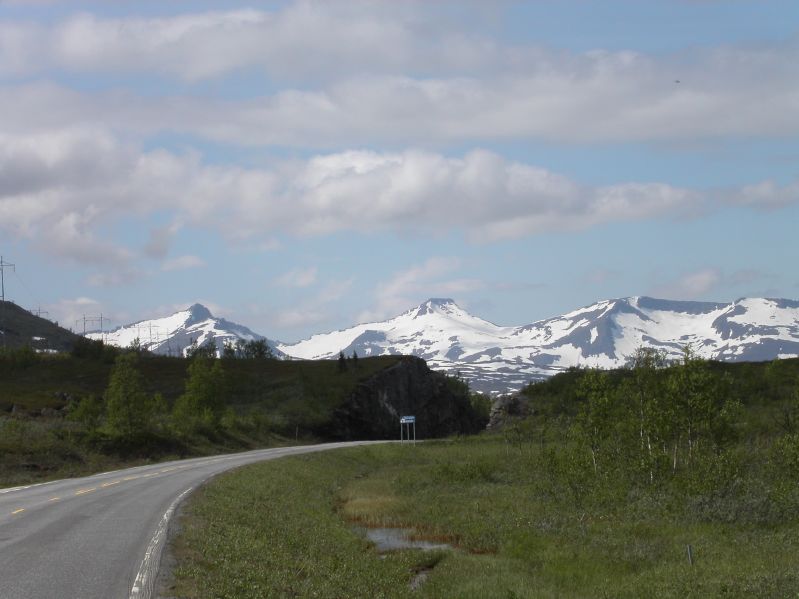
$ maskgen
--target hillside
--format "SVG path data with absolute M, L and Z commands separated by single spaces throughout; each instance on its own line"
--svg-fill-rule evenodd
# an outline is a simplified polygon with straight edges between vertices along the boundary
M 258 447 L 297 440 L 395 438 L 400 414 L 416 414 L 419 435 L 426 438 L 479 431 L 485 424 L 487 413 L 475 411 L 464 383 L 431 371 L 419 358 L 390 356 L 346 361 L 343 365 L 333 361 L 296 361 L 265 359 L 219 359 L 199 365 L 219 377 L 208 380 L 223 404 L 213 424 L 204 423 L 205 413 L 200 413 L 200 425 L 188 431 L 175 406 L 185 391 L 191 363 L 189 359 L 143 354 L 135 361 L 145 398 L 163 398 L 151 404 L 148 428 L 122 439 L 105 418 L 109 408 L 105 394 L 119 350 L 84 340 L 73 354 L 43 355 L 24 350 L 0 354 L 0 484 L 94 470 L 137 459 L 152 459 L 175 455 L 187 456 Z
M 72 347 L 79 336 L 42 317 L 37 316 L 9 301 L 0 302 L 0 334 L 3 339 L 0 343 L 0 347 L 12 349 L 29 346 L 37 350 L 67 351 Z

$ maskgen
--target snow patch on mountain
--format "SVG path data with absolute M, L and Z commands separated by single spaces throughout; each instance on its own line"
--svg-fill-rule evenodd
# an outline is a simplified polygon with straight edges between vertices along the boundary
M 573 366 L 612 368 L 623 366 L 639 346 L 662 349 L 671 358 L 678 358 L 683 347 L 690 344 L 697 353 L 706 358 L 731 361 L 764 360 L 799 355 L 799 302 L 785 299 L 745 298 L 732 303 L 676 301 L 642 297 L 632 297 L 598 302 L 563 315 L 516 327 L 499 326 L 469 314 L 450 299 L 434 298 L 388 321 L 360 324 L 348 329 L 317 335 L 294 344 L 279 344 L 279 349 L 291 357 L 310 359 L 333 358 L 341 351 L 349 355 L 354 351 L 361 355 L 412 354 L 424 358 L 432 368 L 460 374 L 476 389 L 489 392 L 502 392 L 518 389 L 529 381 L 544 378 Z
M 304 359 L 335 359 L 340 352 L 369 356 L 392 354 L 416 355 L 426 360 L 431 368 L 459 375 L 470 382 L 474 389 L 494 393 L 516 390 L 531 381 L 542 379 L 573 366 L 609 368 L 621 367 L 640 346 L 662 349 L 669 358 L 678 358 L 686 344 L 704 358 L 728 361 L 757 361 L 799 356 L 799 301 L 783 299 L 743 298 L 731 303 L 675 301 L 640 296 L 596 302 L 563 315 L 520 326 L 499 326 L 468 313 L 449 298 L 433 298 L 389 320 L 356 325 L 350 328 L 317 335 L 291 345 L 267 341 L 277 356 Z M 137 322 L 104 333 L 94 332 L 86 335 L 119 346 L 129 346 L 137 337 L 142 346 L 158 354 L 183 355 L 194 339 L 199 344 L 213 342 L 220 351 L 227 341 L 266 339 L 244 326 L 214 317 L 206 307 L 196 304 L 169 316 Z
M 194 304 L 188 308 L 165 317 L 141 321 L 119 327 L 109 332 L 96 331 L 86 334 L 89 338 L 102 340 L 109 344 L 121 347 L 128 347 L 137 340 L 146 349 L 157 354 L 183 356 L 194 341 L 201 346 L 209 342 L 214 343 L 219 353 L 226 343 L 234 343 L 239 340 L 248 341 L 266 339 L 264 336 L 255 333 L 246 327 L 214 316 L 206 307 L 200 304 Z M 268 344 L 276 355 L 282 357 L 283 353 L 276 349 L 275 344 L 267 339 Z

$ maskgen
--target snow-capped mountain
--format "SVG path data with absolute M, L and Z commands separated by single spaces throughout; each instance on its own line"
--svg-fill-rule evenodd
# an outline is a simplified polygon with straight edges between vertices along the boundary
M 178 356 L 183 355 L 194 340 L 200 346 L 212 340 L 220 352 L 226 342 L 261 340 L 266 338 L 241 325 L 219 318 L 215 318 L 207 308 L 200 304 L 194 304 L 185 310 L 179 311 L 167 317 L 145 320 L 119 327 L 109 332 L 90 332 L 86 336 L 93 339 L 100 339 L 109 344 L 126 348 L 137 339 L 142 346 L 153 353 Z M 266 341 L 276 355 L 282 356 L 281 352 L 275 348 L 275 342 Z
M 517 327 L 498 326 L 469 314 L 449 299 L 432 299 L 390 320 L 358 325 L 348 329 L 314 336 L 294 344 L 279 344 L 278 348 L 287 355 L 298 358 L 335 358 L 341 350 L 350 355 L 354 350 L 361 356 L 389 354 L 412 354 L 425 358 L 432 368 L 460 374 L 478 391 L 501 392 L 517 389 L 529 381 L 544 378 L 572 366 L 612 368 L 622 366 L 639 346 L 663 349 L 669 357 L 676 358 L 687 343 L 702 357 L 731 361 L 758 361 L 799 355 L 799 301 L 755 298 L 741 299 L 730 304 L 663 300 L 646 297 L 634 297 L 599 302 L 564 315 Z
M 410 354 L 425 358 L 432 369 L 461 374 L 475 389 L 486 392 L 503 392 L 517 389 L 530 381 L 544 378 L 572 366 L 612 368 L 622 366 L 640 345 L 664 350 L 669 357 L 677 358 L 687 343 L 702 357 L 730 361 L 758 361 L 799 355 L 799 300 L 748 298 L 729 303 L 691 302 L 634 297 L 602 301 L 563 315 L 522 326 L 498 326 L 468 313 L 449 299 L 431 299 L 397 317 L 381 322 L 362 324 L 343 330 L 317 335 L 294 344 L 281 344 L 266 340 L 276 355 L 305 359 L 335 359 L 341 350 L 349 356 L 354 350 L 359 355 Z M 214 317 L 206 307 L 197 304 L 169 316 L 126 325 L 109 332 L 92 332 L 86 336 L 119 346 L 128 346 L 137 338 L 144 347 L 158 354 L 182 355 L 195 339 L 200 346 L 211 339 L 220 350 L 227 341 L 265 339 L 244 326 Z

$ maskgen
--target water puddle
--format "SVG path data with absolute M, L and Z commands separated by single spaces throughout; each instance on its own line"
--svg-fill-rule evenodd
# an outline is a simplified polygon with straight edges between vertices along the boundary
M 381 554 L 380 558 L 385 558 L 387 553 L 394 551 L 410 549 L 419 549 L 425 551 L 452 550 L 453 546 L 446 543 L 414 538 L 414 528 L 379 528 L 353 527 L 356 532 L 367 539 L 373 544 L 376 551 Z M 439 560 L 436 560 L 414 572 L 413 578 L 409 581 L 409 590 L 416 591 L 420 589 Z
M 419 549 L 427 551 L 440 550 L 450 550 L 454 547 L 446 543 L 411 538 L 413 534 L 413 529 L 397 528 L 372 528 L 356 527 L 356 531 L 374 544 L 375 548 L 378 553 L 384 553 L 397 550 L 412 549 Z

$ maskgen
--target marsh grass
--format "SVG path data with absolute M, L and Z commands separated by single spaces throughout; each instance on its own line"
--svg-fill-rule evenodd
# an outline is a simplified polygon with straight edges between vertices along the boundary
M 621 597 L 795 597 L 799 587 L 796 563 L 799 527 L 795 519 L 779 523 L 709 519 L 692 512 L 691 501 L 680 502 L 661 493 L 623 497 L 589 493 L 578 500 L 542 473 L 542 457 L 535 447 L 509 454 L 503 438 L 486 436 L 407 446 L 391 445 L 337 451 L 258 464 L 220 477 L 189 501 L 181 535 L 173 545 L 180 562 L 171 594 L 182 597 L 408 597 L 409 585 L 418 571 L 430 569 L 414 597 Z M 455 544 L 457 550 L 432 556 L 416 551 L 398 551 L 382 559 L 351 529 L 354 522 L 368 526 L 412 528 L 420 538 Z M 691 543 L 695 564 L 689 565 L 685 547 Z

